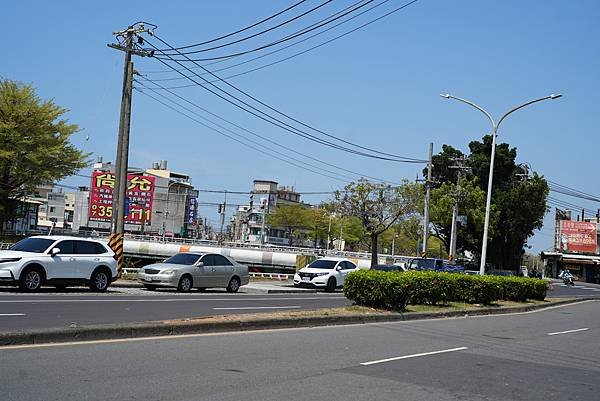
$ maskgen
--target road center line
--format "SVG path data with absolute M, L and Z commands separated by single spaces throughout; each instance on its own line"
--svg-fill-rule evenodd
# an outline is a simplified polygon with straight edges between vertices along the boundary
M 571 333 L 585 331 L 589 330 L 589 328 L 582 328 L 578 329 L 570 330 L 558 332 L 547 333 L 548 336 L 552 336 L 557 335 Z
M 211 309 L 216 310 L 246 310 L 265 309 L 297 309 L 302 307 L 300 306 L 258 306 L 256 307 L 215 307 Z
M 396 357 L 379 360 L 367 362 L 360 363 L 360 365 L 366 366 L 376 364 L 405 359 L 432 355 L 452 352 L 466 350 L 469 348 L 467 347 L 460 347 L 456 348 L 442 350 L 415 354 Z
M 25 314 L 23 313 L 0 313 L 0 317 L 5 316 L 25 316 Z

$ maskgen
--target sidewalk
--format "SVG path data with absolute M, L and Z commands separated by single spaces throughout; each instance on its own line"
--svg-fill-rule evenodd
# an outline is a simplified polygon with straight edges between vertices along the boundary
M 316 289 L 304 288 L 297 288 L 293 286 L 293 282 L 290 280 L 284 280 L 280 281 L 276 280 L 255 280 L 257 281 L 251 280 L 248 284 L 240 287 L 239 292 L 244 293 L 267 294 L 289 294 L 312 293 L 318 292 Z M 136 280 L 125 280 L 119 279 L 111 284 L 111 287 L 118 288 L 143 288 L 142 284 Z

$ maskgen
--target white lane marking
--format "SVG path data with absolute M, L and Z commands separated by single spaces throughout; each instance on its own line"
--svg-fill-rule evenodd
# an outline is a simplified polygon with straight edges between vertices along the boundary
M 405 359 L 413 358 L 444 353 L 454 352 L 458 351 L 467 350 L 469 347 L 459 347 L 450 349 L 435 351 L 423 353 L 408 355 L 396 357 L 373 361 L 360 363 L 360 365 L 366 366 L 376 364 Z
M 578 329 L 570 330 L 558 332 L 547 333 L 548 336 L 552 336 L 557 335 L 571 333 L 585 331 L 589 330 L 589 328 L 582 328 Z
M 255 310 L 262 309 L 294 309 L 301 308 L 301 306 L 258 306 L 256 307 L 215 307 L 211 309 L 216 310 Z
M 193 301 L 197 302 L 212 301 L 239 301 L 240 299 L 236 297 L 226 298 L 206 298 L 198 297 L 196 298 L 178 298 L 156 299 L 76 299 L 42 299 L 38 300 L 34 299 L 20 300 L 0 300 L 0 303 L 69 303 L 92 302 L 186 302 Z M 243 300 L 256 301 L 291 300 L 306 300 L 345 299 L 345 296 L 335 297 L 328 296 L 322 297 L 315 296 L 317 297 L 291 297 L 247 298 Z
M 0 317 L 5 316 L 25 316 L 25 314 L 23 313 L 0 313 Z

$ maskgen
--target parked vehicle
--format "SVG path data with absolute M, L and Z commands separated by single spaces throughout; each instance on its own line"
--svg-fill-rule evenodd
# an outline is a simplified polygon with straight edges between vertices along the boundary
M 444 272 L 450 272 L 463 273 L 465 270 L 463 266 L 452 264 L 447 261 L 443 259 L 429 258 L 415 258 L 410 261 L 408 266 L 408 270 L 428 270 Z
M 167 259 L 163 262 L 146 266 L 138 272 L 138 280 L 149 290 L 154 290 L 158 287 L 172 287 L 181 292 L 187 292 L 194 288 L 204 289 L 209 288 L 225 288 L 229 292 L 237 292 L 242 285 L 248 284 L 249 280 L 248 267 L 237 262 L 230 258 L 223 255 L 210 253 L 179 253 Z
M 96 240 L 65 236 L 33 236 L 24 239 L 15 244 L 8 250 L 0 250 L 0 285 L 17 285 L 24 291 L 30 292 L 39 290 L 43 285 L 50 285 L 61 288 L 71 285 L 87 284 L 93 291 L 106 291 L 111 282 L 117 279 L 117 263 L 114 257 L 114 252 L 105 244 Z
M 349 260 L 344 258 L 326 257 L 315 260 L 304 268 L 300 269 L 294 276 L 294 287 L 306 287 L 321 288 L 328 292 L 332 292 L 337 288 L 343 287 L 346 275 L 351 272 L 356 270 L 357 266 Z
M 389 272 L 403 272 L 407 270 L 404 266 L 397 264 L 377 264 L 379 265 L 375 265 L 371 266 L 370 270 L 377 270 Z

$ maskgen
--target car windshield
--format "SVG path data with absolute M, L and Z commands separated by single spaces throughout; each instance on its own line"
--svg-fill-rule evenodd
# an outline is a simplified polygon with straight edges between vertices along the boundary
M 22 240 L 12 246 L 9 250 L 17 251 L 39 253 L 43 253 L 49 246 L 55 242 L 55 240 L 42 238 L 34 238 L 30 237 Z
M 435 268 L 435 260 L 433 259 L 415 259 L 411 261 L 410 269 L 422 270 L 434 270 Z
M 337 261 L 333 260 L 315 260 L 308 266 L 309 268 L 324 269 L 333 269 L 337 263 Z
M 173 256 L 167 259 L 166 259 L 164 263 L 174 264 L 187 265 L 193 265 L 197 262 L 201 255 L 192 254 L 186 253 L 181 253 Z

